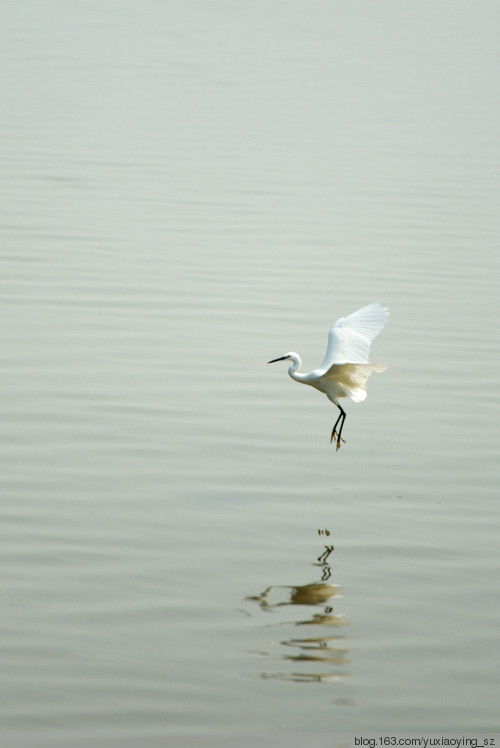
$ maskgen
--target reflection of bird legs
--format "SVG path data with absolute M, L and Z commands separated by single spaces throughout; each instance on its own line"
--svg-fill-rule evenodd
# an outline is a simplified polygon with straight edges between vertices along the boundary
M 345 421 L 346 416 L 345 412 L 338 402 L 334 404 L 336 404 L 340 411 L 340 415 L 334 425 L 331 436 L 331 443 L 336 439 L 336 452 L 340 447 L 342 442 L 346 442 L 341 436 L 342 429 Z M 339 423 L 341 421 L 338 434 L 336 430 Z
M 325 582 L 329 580 L 331 576 L 331 568 L 328 564 L 324 564 L 321 579 L 322 582 Z
M 328 546 L 325 545 L 325 551 L 319 556 L 317 560 L 321 563 L 322 562 L 324 563 L 330 554 L 334 549 L 334 545 Z

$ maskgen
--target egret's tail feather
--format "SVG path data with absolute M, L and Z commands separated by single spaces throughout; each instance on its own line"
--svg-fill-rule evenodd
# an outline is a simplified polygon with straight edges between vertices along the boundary
M 349 393 L 349 397 L 355 402 L 361 402 L 366 399 L 367 395 L 367 393 L 366 389 L 362 388 L 358 388 L 351 390 Z

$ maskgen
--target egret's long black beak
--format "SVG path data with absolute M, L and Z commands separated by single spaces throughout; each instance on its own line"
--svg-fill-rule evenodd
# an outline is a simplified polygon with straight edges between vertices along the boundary
M 285 360 L 289 357 L 287 356 L 284 356 L 277 358 L 267 362 L 268 364 L 283 360 Z

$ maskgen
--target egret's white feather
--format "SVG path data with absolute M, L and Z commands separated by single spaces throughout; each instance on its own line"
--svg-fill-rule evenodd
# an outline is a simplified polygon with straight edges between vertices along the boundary
M 352 364 L 334 364 L 322 375 L 318 381 L 322 386 L 321 388 L 334 403 L 337 398 L 347 396 L 355 402 L 361 402 L 367 397 L 366 386 L 367 381 L 373 372 L 381 373 L 388 368 L 386 365 L 378 363 L 360 364 Z
M 387 308 L 383 307 L 378 301 L 358 310 L 347 317 L 343 317 L 336 321 L 329 332 L 327 352 L 324 359 L 319 368 L 320 370 L 327 371 L 333 364 L 356 363 L 363 364 L 369 362 L 369 355 L 371 343 L 382 330 L 389 315 Z

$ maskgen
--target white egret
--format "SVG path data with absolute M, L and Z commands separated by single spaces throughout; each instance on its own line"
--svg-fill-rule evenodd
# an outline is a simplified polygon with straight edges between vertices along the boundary
M 290 359 L 292 363 L 288 370 L 290 377 L 297 381 L 314 387 L 325 394 L 341 411 L 333 427 L 331 435 L 331 444 L 336 438 L 336 450 L 340 449 L 341 443 L 346 441 L 341 437 L 346 415 L 338 400 L 343 397 L 349 397 L 355 402 L 362 402 L 367 396 L 366 383 L 372 372 L 384 372 L 388 367 L 383 364 L 369 362 L 370 345 L 383 328 L 389 315 L 389 310 L 377 302 L 368 305 L 347 316 L 336 321 L 329 332 L 327 352 L 323 361 L 318 368 L 308 373 L 301 373 L 296 370 L 303 364 L 300 356 L 294 352 L 290 352 L 267 363 Z

